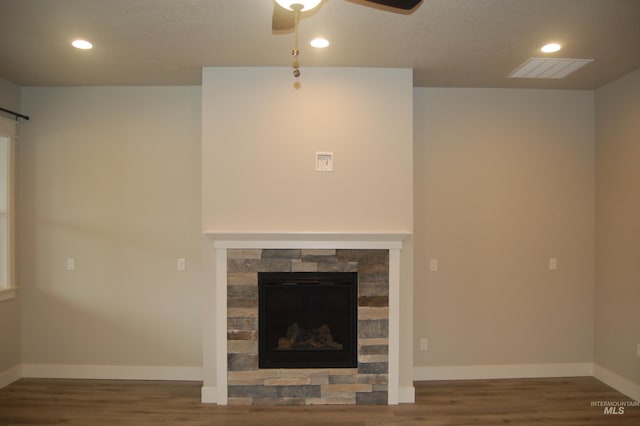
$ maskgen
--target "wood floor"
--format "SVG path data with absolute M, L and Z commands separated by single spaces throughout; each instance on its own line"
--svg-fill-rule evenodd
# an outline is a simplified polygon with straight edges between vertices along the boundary
M 286 407 L 225 407 L 200 403 L 200 382 L 162 382 L 78 380 L 21 379 L 0 391 L 0 425 L 108 425 L 112 426 L 177 425 L 306 425 L 493 425 L 511 424 L 516 425 L 640 425 L 640 407 L 624 407 L 624 414 L 605 414 L 602 406 L 592 406 L 592 401 L 631 401 L 628 398 L 593 378 L 574 378 L 416 382 L 416 404 L 404 404 L 397 406 L 316 406 Z

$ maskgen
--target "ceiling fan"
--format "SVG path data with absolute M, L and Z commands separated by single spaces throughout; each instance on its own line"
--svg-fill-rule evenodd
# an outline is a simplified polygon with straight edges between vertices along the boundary
M 295 17 L 296 11 L 301 12 L 309 11 L 317 7 L 324 0 L 276 0 L 274 8 L 272 23 L 272 29 L 275 31 L 282 31 L 293 30 L 295 26 Z M 423 0 L 362 0 L 361 3 L 368 3 L 375 4 L 398 10 L 409 11 L 415 8 Z
M 299 64 L 297 58 L 299 54 L 298 43 L 298 24 L 302 12 L 310 11 L 314 9 L 326 0 L 275 0 L 272 22 L 272 28 L 274 32 L 285 32 L 293 30 L 295 34 L 294 48 L 292 49 L 293 63 L 293 74 L 296 78 L 300 76 Z M 383 6 L 387 8 L 391 11 L 395 9 L 399 11 L 410 11 L 418 6 L 423 0 L 359 0 L 360 5 L 367 5 L 367 4 Z

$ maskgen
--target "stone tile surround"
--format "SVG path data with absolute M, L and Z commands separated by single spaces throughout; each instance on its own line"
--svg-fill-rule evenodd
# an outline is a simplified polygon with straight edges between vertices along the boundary
M 387 404 L 388 396 L 389 304 L 389 250 L 369 249 L 339 249 L 335 250 L 317 249 L 228 249 L 227 254 L 227 340 L 228 404 L 263 405 L 325 404 Z M 314 369 L 258 369 L 258 272 L 358 272 L 358 368 Z

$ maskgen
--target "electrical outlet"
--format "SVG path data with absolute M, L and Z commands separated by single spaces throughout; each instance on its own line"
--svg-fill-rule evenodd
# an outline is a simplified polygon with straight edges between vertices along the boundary
M 334 160 L 333 152 L 316 152 L 316 171 L 321 171 L 326 172 L 333 171 L 333 158 Z
M 438 260 L 436 259 L 430 259 L 429 268 L 430 266 L 430 271 L 434 271 L 432 272 L 438 271 Z
M 180 271 L 184 271 L 186 268 L 186 259 L 184 258 L 178 258 L 177 261 L 177 270 Z
M 75 258 L 67 258 L 67 269 L 68 271 L 72 271 L 75 270 Z
M 637 346 L 637 356 L 640 357 L 640 343 L 638 343 Z
M 557 258 L 549 258 L 549 270 L 557 270 Z
M 428 340 L 425 338 L 421 338 L 420 341 L 420 351 L 424 352 L 427 351 L 428 347 Z

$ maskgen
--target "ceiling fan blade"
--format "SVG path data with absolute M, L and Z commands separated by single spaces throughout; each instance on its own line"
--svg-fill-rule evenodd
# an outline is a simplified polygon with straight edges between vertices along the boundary
M 294 12 L 284 8 L 275 2 L 272 23 L 272 31 L 284 31 L 293 30 L 295 25 L 294 20 Z
M 394 8 L 405 10 L 410 10 L 417 6 L 422 0 L 365 0 L 365 1 L 382 5 Z

